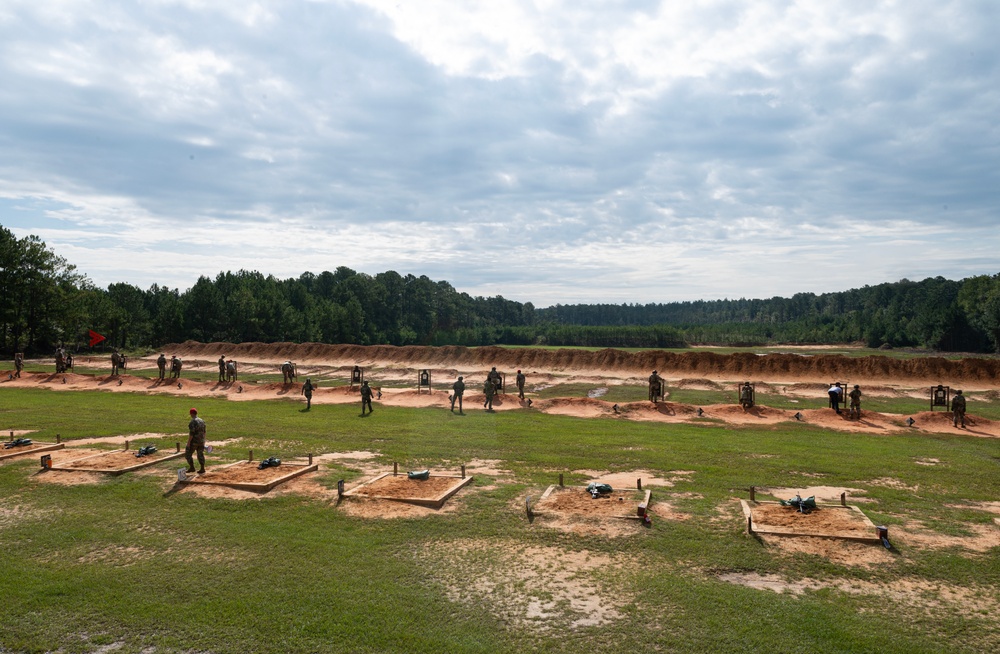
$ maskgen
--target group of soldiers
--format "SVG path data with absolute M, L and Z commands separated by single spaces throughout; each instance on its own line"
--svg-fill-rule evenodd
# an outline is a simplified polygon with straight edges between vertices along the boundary
M 835 382 L 827 391 L 830 402 L 830 407 L 834 409 L 837 414 L 841 414 L 840 403 L 846 403 L 844 396 L 846 387 L 839 382 Z M 861 419 L 861 401 L 862 393 L 859 385 L 854 385 L 853 389 L 846 395 L 850 401 L 848 419 Z
M 218 381 L 230 383 L 237 381 L 237 377 L 238 367 L 237 362 L 233 359 L 226 361 L 225 356 L 221 355 L 218 362 L 219 376 Z
M 182 360 L 175 356 L 171 356 L 170 363 L 170 379 L 179 379 L 182 368 Z M 160 380 L 164 379 L 167 366 L 167 360 L 164 353 L 160 353 L 160 354 L 156 361 Z
M 72 354 L 66 351 L 64 347 L 61 346 L 57 348 L 55 355 L 56 373 L 61 374 L 73 369 L 74 362 Z
M 497 393 L 504 391 L 504 378 L 494 365 L 489 372 L 483 384 L 484 402 L 483 406 L 487 411 L 492 412 L 494 398 Z M 460 375 L 452 387 L 451 404 L 451 411 L 454 412 L 456 400 L 459 406 L 459 413 L 464 415 L 462 402 L 465 389 L 464 377 Z M 515 377 L 519 400 L 523 400 L 526 377 L 522 371 L 518 369 Z

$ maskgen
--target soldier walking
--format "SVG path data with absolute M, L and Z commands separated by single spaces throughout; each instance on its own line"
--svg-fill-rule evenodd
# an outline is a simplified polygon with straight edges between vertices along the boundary
M 525 376 L 519 368 L 516 375 L 516 384 L 518 391 L 518 395 L 519 399 L 524 400 L 524 387 L 526 380 Z
M 311 410 L 311 400 L 313 393 L 314 387 L 309 378 L 308 377 L 305 383 L 304 383 L 302 388 L 300 394 L 304 395 L 307 401 L 307 405 L 306 410 Z M 364 405 L 363 408 L 364 411 Z
M 462 405 L 465 386 L 462 376 L 459 376 L 457 380 L 453 385 L 453 394 L 451 398 L 451 410 L 453 413 L 456 400 L 458 401 L 459 407 L 459 413 L 463 415 L 463 405 Z
M 15 378 L 20 378 L 24 366 L 23 361 L 23 353 L 15 353 L 14 357 L 15 373 Z
M 861 400 L 862 394 L 859 385 L 855 385 L 852 391 L 848 395 L 850 400 L 849 419 L 851 418 L 860 420 L 861 414 Z
M 159 379 L 163 381 L 165 377 L 166 361 L 165 354 L 161 353 L 157 359 L 156 362 L 159 374 Z
M 369 385 L 368 381 L 364 381 L 362 385 L 360 391 L 362 399 L 362 416 L 365 415 L 365 410 L 367 406 L 368 413 L 373 413 L 372 402 L 372 398 L 373 392 Z
M 961 390 L 957 390 L 954 397 L 952 399 L 953 425 L 956 427 L 966 428 L 965 420 L 966 406 L 966 399 Z
M 193 455 L 196 451 L 200 467 L 198 474 L 205 474 L 205 459 L 204 452 L 206 441 L 206 432 L 207 428 L 204 420 L 198 417 L 196 408 L 191 408 L 190 413 L 191 419 L 188 426 L 189 430 L 189 438 L 185 450 L 185 458 L 188 464 L 187 473 L 195 473 Z
M 484 407 L 488 411 L 493 412 L 493 400 L 495 393 L 495 387 L 492 379 L 488 377 L 485 382 L 483 387 L 485 398 Z

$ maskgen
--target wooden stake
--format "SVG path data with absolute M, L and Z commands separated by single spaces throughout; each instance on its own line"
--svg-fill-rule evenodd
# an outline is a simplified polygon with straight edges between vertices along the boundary
M 129 450 L 129 441 L 127 440 L 126 439 L 124 448 L 126 451 Z
M 58 445 L 61 441 L 61 437 L 58 433 L 56 436 L 56 442 Z
M 642 490 L 642 483 L 641 478 L 637 478 L 637 488 L 638 490 Z
M 313 463 L 313 455 L 314 454 L 310 453 L 308 455 L 308 461 L 309 465 L 312 465 Z
M 750 499 L 751 501 L 755 501 L 755 488 L 754 486 L 750 486 Z
M 344 489 L 345 481 L 342 479 L 337 482 L 337 486 L 338 498 L 342 497 L 344 493 Z
M 846 492 L 842 492 L 840 497 L 841 503 L 841 505 L 846 507 Z
M 398 474 L 398 463 L 396 462 L 394 462 L 393 467 L 393 476 L 397 476 Z
M 464 479 L 466 476 L 466 468 L 464 464 L 461 467 L 461 477 Z
M 249 450 L 248 462 L 252 462 L 253 460 L 253 449 Z
M 560 473 L 559 476 L 559 486 L 562 487 L 564 486 L 564 478 L 563 473 Z
M 752 521 L 752 517 L 747 517 L 747 530 L 749 534 L 753 534 Z
M 180 452 L 180 443 L 178 442 L 175 443 L 176 452 Z

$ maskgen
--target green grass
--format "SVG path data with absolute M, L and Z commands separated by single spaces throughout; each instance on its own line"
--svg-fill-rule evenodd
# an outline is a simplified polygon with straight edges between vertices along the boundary
M 329 502 L 285 493 L 242 502 L 171 492 L 169 481 L 151 475 L 121 475 L 94 485 L 66 486 L 36 482 L 37 457 L 0 464 L 0 591 L 6 615 L 0 634 L 0 650 L 85 652 L 114 643 L 116 652 L 160 651 L 267 652 L 349 651 L 354 652 L 649 652 L 982 652 L 1000 648 L 1000 621 L 955 603 L 922 607 L 826 588 L 797 597 L 722 583 L 716 573 L 734 571 L 891 586 L 903 578 L 984 590 L 995 599 L 1000 581 L 1000 548 L 977 554 L 916 548 L 903 544 L 889 563 L 872 568 L 839 566 L 821 557 L 785 555 L 745 535 L 731 498 L 745 495 L 747 486 L 839 485 L 864 489 L 873 501 L 862 506 L 873 520 L 893 527 L 915 518 L 946 534 L 968 534 L 968 523 L 990 525 L 993 517 L 982 511 L 952 508 L 969 501 L 995 501 L 999 460 L 996 440 L 963 436 L 850 434 L 785 423 L 770 429 L 741 429 L 712 424 L 664 424 L 551 416 L 528 410 L 456 415 L 441 410 L 383 407 L 362 420 L 357 405 L 320 405 L 304 413 L 301 403 L 281 400 L 244 402 L 119 393 L 0 389 L 0 426 L 40 430 L 31 437 L 71 439 L 142 432 L 183 433 L 192 404 L 207 421 L 210 440 L 241 439 L 216 451 L 209 464 L 243 458 L 250 447 L 261 457 L 369 449 L 406 469 L 454 465 L 477 459 L 497 460 L 510 478 L 481 477 L 452 501 L 454 510 L 416 519 L 381 520 L 352 517 Z M 673 469 L 694 471 L 653 495 L 691 516 L 686 520 L 661 520 L 627 538 L 567 534 L 529 523 L 518 508 L 527 493 L 537 493 L 564 471 L 568 482 L 582 479 L 573 469 L 628 471 L 643 468 L 668 476 Z M 498 553 L 528 547 L 607 555 L 623 565 L 579 574 L 604 594 L 602 601 L 620 603 L 619 618 L 606 625 L 572 628 L 559 617 L 533 627 L 498 609 L 506 593 L 532 593 L 530 587 L 516 585 L 455 602 L 451 584 L 476 590 L 511 566 Z M 325 486 L 361 476 L 351 465 L 333 465 L 316 475 Z M 898 478 L 918 493 L 872 483 L 883 478 Z M 470 542 L 487 544 L 479 555 L 466 547 Z M 920 465 L 917 458 L 938 458 L 939 466 Z

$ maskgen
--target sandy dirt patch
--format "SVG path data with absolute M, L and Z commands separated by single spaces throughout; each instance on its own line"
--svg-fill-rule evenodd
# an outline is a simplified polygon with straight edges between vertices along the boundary
M 975 524 L 963 523 L 963 528 L 969 531 L 970 535 L 961 536 L 941 534 L 930 529 L 921 521 L 911 520 L 900 526 L 894 526 L 890 531 L 890 541 L 899 541 L 908 545 L 928 549 L 945 549 L 954 548 L 977 553 L 984 553 L 993 548 L 1000 547 L 1000 525 L 995 524 Z
M 63 467 L 69 467 L 75 470 L 91 470 L 122 469 L 137 465 L 160 461 L 177 453 L 172 450 L 161 450 L 142 457 L 136 457 L 136 450 L 122 450 L 109 452 L 90 458 L 75 459 L 57 464 Z
M 789 500 L 798 495 L 803 498 L 814 497 L 817 502 L 839 503 L 842 493 L 847 493 L 847 498 L 858 499 L 853 496 L 865 495 L 867 491 L 860 489 L 847 487 L 827 486 L 811 486 L 802 488 L 762 487 L 757 488 L 758 493 L 769 495 L 778 500 Z
M 786 555 L 795 557 L 808 556 L 819 556 L 836 564 L 848 567 L 873 568 L 890 564 L 895 561 L 895 556 L 880 544 L 871 544 L 844 540 L 815 537 L 787 537 L 758 534 L 759 539 L 769 547 L 779 551 Z
M 485 607 L 495 617 L 515 629 L 551 630 L 572 629 L 609 624 L 623 617 L 622 609 L 633 600 L 615 581 L 616 576 L 636 565 L 624 555 L 612 555 L 584 550 L 570 551 L 554 547 L 530 546 L 514 541 L 463 540 L 419 548 L 416 558 L 425 564 L 428 574 L 443 587 L 452 602 Z
M 875 537 L 874 531 L 855 510 L 821 507 L 806 513 L 801 512 L 796 508 L 783 506 L 779 504 L 765 504 L 749 502 L 755 528 L 765 531 L 772 528 L 791 530 L 797 533 L 813 535 L 829 534 L 862 537 Z
M 617 490 L 622 489 L 637 489 L 637 480 L 641 479 L 643 486 L 657 486 L 670 487 L 680 480 L 685 480 L 692 475 L 694 471 L 670 471 L 667 476 L 662 477 L 657 473 L 647 470 L 622 471 L 618 472 L 589 470 L 573 470 L 572 473 L 586 476 L 583 486 L 591 482 L 607 483 Z
M 427 480 L 419 480 L 409 479 L 404 473 L 397 476 L 389 475 L 353 488 L 353 496 L 379 496 L 383 498 L 431 500 L 453 488 L 463 480 L 455 477 L 444 477 L 431 475 Z

